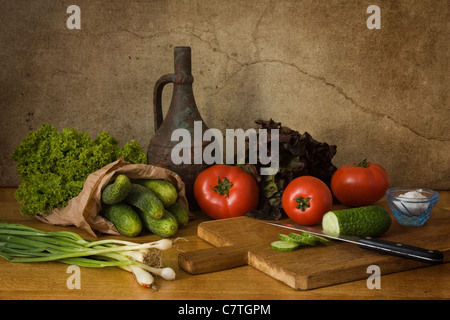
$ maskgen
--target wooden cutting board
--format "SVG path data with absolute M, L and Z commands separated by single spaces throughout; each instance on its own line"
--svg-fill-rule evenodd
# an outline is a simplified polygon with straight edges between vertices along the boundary
M 418 268 L 431 266 L 425 263 L 387 255 L 359 248 L 357 245 L 333 240 L 329 244 L 321 246 L 302 248 L 292 252 L 279 252 L 271 249 L 270 243 L 278 238 L 279 233 L 289 234 L 290 230 L 266 224 L 263 221 L 248 217 L 240 217 L 227 219 L 207 221 L 198 225 L 198 236 L 216 247 L 200 250 L 181 253 L 178 260 L 180 267 L 191 274 L 199 274 L 224 270 L 248 264 L 295 289 L 305 290 L 368 278 L 372 273 L 367 271 L 370 265 L 375 265 L 379 267 L 382 275 Z M 435 208 L 431 218 L 422 227 L 409 227 L 401 226 L 394 220 L 389 231 L 379 239 L 383 239 L 440 251 L 444 252 L 444 262 L 448 262 L 450 257 L 450 211 L 439 208 Z

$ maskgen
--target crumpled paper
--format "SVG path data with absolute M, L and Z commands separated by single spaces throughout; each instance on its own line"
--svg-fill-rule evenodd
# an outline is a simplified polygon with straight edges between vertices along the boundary
M 65 226 L 69 226 L 73 225 L 83 230 L 96 237 L 100 234 L 120 235 L 112 223 L 101 216 L 100 213 L 102 207 L 101 194 L 104 187 L 119 174 L 124 174 L 131 179 L 163 179 L 168 181 L 174 185 L 178 192 L 178 197 L 177 202 L 188 210 L 188 202 L 185 195 L 185 185 L 180 176 L 174 172 L 164 168 L 151 165 L 139 164 L 130 164 L 121 158 L 116 161 L 109 164 L 88 176 L 79 195 L 71 199 L 65 207 L 61 208 L 55 208 L 50 212 L 35 216 L 38 220 L 52 225 Z

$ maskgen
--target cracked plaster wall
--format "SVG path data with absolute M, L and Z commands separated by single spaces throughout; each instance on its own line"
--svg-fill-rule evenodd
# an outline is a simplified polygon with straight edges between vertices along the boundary
M 271 118 L 301 132 L 309 131 L 315 139 L 339 146 L 334 162 L 338 166 L 366 158 L 384 165 L 391 175 L 392 185 L 417 186 L 450 189 L 450 141 L 448 91 L 448 2 L 442 0 L 356 1 L 340 0 L 323 1 L 303 0 L 248 0 L 146 1 L 142 0 L 106 1 L 0 0 L 0 148 L 0 186 L 15 186 L 19 183 L 11 157 L 13 150 L 29 131 L 38 129 L 42 122 L 52 123 L 59 129 L 71 127 L 88 132 L 94 137 L 102 130 L 108 131 L 123 143 L 135 138 L 145 149 L 154 132 L 152 104 L 153 85 L 161 75 L 173 72 L 173 46 L 191 46 L 195 100 L 207 125 L 217 129 L 255 127 L 253 120 Z M 368 30 L 366 7 L 376 3 L 381 9 L 381 30 Z M 81 30 L 68 30 L 66 8 L 73 3 L 81 8 Z M 171 91 L 170 85 L 164 90 L 164 106 L 169 106 Z

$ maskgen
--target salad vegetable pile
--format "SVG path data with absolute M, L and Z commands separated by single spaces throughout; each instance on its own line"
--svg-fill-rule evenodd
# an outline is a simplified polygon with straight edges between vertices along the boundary
M 57 207 L 65 207 L 69 200 L 79 194 L 88 175 L 121 157 L 131 163 L 146 163 L 147 159 L 142 149 L 136 141 L 132 140 L 123 147 L 118 146 L 118 140 L 105 131 L 99 133 L 94 141 L 87 133 L 64 127 L 60 133 L 53 125 L 43 123 L 38 130 L 29 133 L 17 147 L 13 154 L 13 159 L 16 164 L 21 183 L 14 196 L 22 206 L 21 213 L 25 215 L 33 215 L 46 213 Z

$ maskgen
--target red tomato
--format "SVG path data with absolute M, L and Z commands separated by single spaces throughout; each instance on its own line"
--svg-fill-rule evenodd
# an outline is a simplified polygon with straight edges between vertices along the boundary
M 386 170 L 380 165 L 364 160 L 358 163 L 343 166 L 337 169 L 333 175 L 331 181 L 331 189 L 336 198 L 342 203 L 348 206 L 363 206 L 373 204 L 382 198 L 389 186 L 389 176 Z
M 302 225 L 312 225 L 320 223 L 324 214 L 331 210 L 333 202 L 331 191 L 325 183 L 319 179 L 312 176 L 301 176 L 291 181 L 284 190 L 282 197 L 282 203 L 283 209 L 291 220 Z
M 201 210 L 214 219 L 218 219 L 242 216 L 249 211 L 254 209 L 258 206 L 259 190 L 256 180 L 249 174 L 240 168 L 233 166 L 218 164 L 210 167 L 200 173 L 197 177 L 194 183 L 194 196 Z

